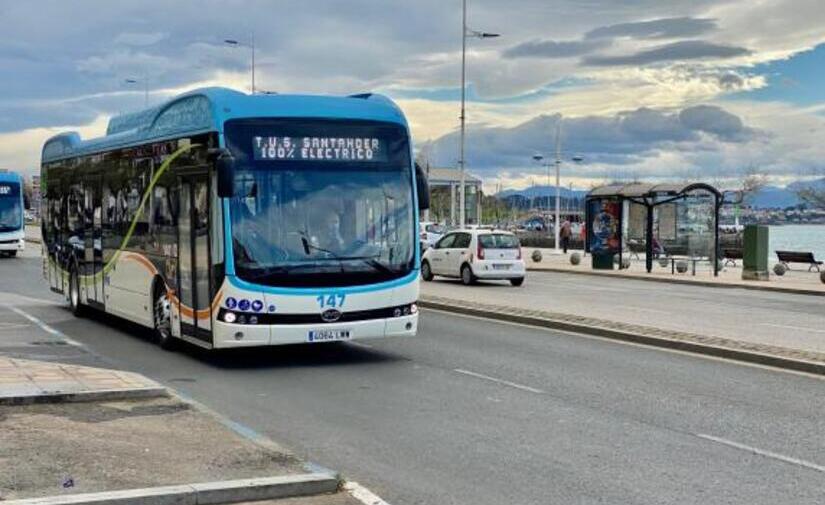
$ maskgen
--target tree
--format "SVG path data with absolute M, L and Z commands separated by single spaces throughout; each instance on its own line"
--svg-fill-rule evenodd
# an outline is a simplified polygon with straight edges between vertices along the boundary
M 813 181 L 805 187 L 802 188 L 797 191 L 797 195 L 807 206 L 821 209 L 825 209 L 825 179 L 819 179 Z M 821 170 L 819 175 L 825 175 L 825 170 Z
M 808 205 L 815 208 L 825 209 L 825 188 L 818 188 L 811 186 L 801 189 L 797 192 L 797 196 Z
M 744 203 L 750 203 L 755 195 L 770 183 L 767 175 L 758 171 L 753 165 L 749 165 L 744 171 L 739 190 L 742 192 Z

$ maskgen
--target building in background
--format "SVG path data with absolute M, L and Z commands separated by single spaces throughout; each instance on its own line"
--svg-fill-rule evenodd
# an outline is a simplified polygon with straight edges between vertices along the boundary
M 431 204 L 429 212 L 429 220 L 437 222 L 443 222 L 453 225 L 457 225 L 459 220 L 460 172 L 457 168 L 443 168 L 429 167 L 425 169 L 427 173 L 431 195 Z M 478 224 L 481 212 L 482 180 L 465 172 L 465 214 L 467 224 Z
M 33 175 L 31 178 L 31 185 L 32 189 L 30 205 L 30 209 L 35 218 L 39 219 L 40 215 L 41 205 L 40 180 L 40 175 Z

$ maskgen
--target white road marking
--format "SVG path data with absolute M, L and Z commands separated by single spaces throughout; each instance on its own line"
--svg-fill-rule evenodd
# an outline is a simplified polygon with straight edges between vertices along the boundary
M 6 330 L 23 328 L 31 326 L 29 324 L 13 323 L 0 323 L 0 331 Z
M 759 325 L 779 328 L 786 329 L 804 331 L 808 332 L 821 333 L 825 333 L 825 330 L 806 327 L 786 325 L 770 323 L 759 323 Z
M 704 434 L 696 434 L 697 437 L 715 442 L 765 457 L 775 459 L 787 463 L 807 468 L 820 472 L 825 473 L 825 466 L 820 465 L 806 461 L 765 450 L 760 449 L 732 441 L 722 438 Z
M 347 481 L 343 487 L 352 497 L 366 505 L 389 505 L 389 504 L 366 488 L 355 482 L 351 481 Z
M 9 309 L 39 326 L 42 330 L 63 340 L 70 345 L 78 347 L 84 347 L 84 345 L 72 339 L 59 330 L 54 328 L 32 315 L 14 306 L 8 306 Z
M 497 383 L 503 385 L 529 392 L 537 394 L 543 394 L 544 390 L 537 389 L 532 387 L 485 375 L 462 369 L 454 369 L 454 372 Z
M 640 307 L 619 305 L 615 305 L 614 308 L 618 309 L 622 309 L 634 311 L 639 311 L 652 313 L 665 314 L 671 314 L 671 312 L 669 311 L 662 310 L 645 307 Z

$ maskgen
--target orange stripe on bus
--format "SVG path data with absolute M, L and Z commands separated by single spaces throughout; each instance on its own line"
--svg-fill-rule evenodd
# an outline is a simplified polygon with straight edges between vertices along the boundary
M 217 310 L 221 300 L 222 294 L 222 290 L 218 292 L 210 305 L 210 308 L 200 309 L 195 312 L 192 308 L 181 303 L 175 294 L 173 290 L 169 289 L 167 285 L 167 294 L 172 302 L 177 304 L 180 310 L 181 314 L 192 319 L 197 313 L 197 319 L 208 319 L 213 311 Z M 159 272 L 152 262 L 144 256 L 136 253 L 128 253 L 123 256 L 124 260 L 132 260 L 143 266 L 153 275 L 157 275 Z

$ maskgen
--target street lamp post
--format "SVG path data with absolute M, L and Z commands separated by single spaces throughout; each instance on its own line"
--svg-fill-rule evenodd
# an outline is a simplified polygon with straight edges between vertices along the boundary
M 254 96 L 255 92 L 255 37 L 253 32 L 251 36 L 251 42 L 248 44 L 242 43 L 235 39 L 225 39 L 224 42 L 225 43 L 232 46 L 241 46 L 250 48 L 251 52 L 251 92 Z
M 461 100 L 460 123 L 460 156 L 459 163 L 460 167 L 459 202 L 460 208 L 459 213 L 460 217 L 459 219 L 461 228 L 465 227 L 465 122 L 466 66 L 466 42 L 469 37 L 473 37 L 482 39 L 487 38 L 495 38 L 500 34 L 483 32 L 468 29 L 467 24 L 467 0 L 462 0 L 462 56 L 461 79 Z
M 562 161 L 561 157 L 562 155 L 560 139 L 561 127 L 561 119 L 556 123 L 555 150 L 555 160 L 552 162 L 555 166 L 555 180 L 555 206 L 554 227 L 555 251 L 559 252 L 560 236 L 560 167 Z M 548 187 L 550 183 L 550 171 L 549 169 L 551 162 L 547 161 L 544 165 L 547 169 L 547 173 Z M 532 158 L 541 164 L 544 159 L 544 155 L 536 154 Z M 579 163 L 583 161 L 582 156 L 573 156 L 570 160 Z
M 144 78 L 141 80 L 133 78 L 128 78 L 123 81 L 127 84 L 138 84 L 142 81 L 144 85 L 144 96 L 145 108 L 148 108 L 148 79 L 145 75 Z

